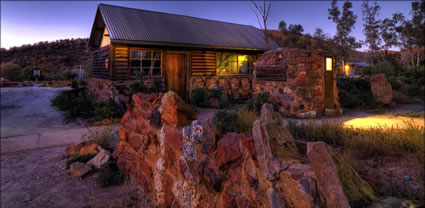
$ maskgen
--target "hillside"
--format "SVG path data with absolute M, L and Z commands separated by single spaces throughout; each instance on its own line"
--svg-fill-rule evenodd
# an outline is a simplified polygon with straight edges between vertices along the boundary
M 61 73 L 64 69 L 71 69 L 80 65 L 88 67 L 89 65 L 89 55 L 87 47 L 88 42 L 88 38 L 70 39 L 58 40 L 51 42 L 41 42 L 30 45 L 25 45 L 8 49 L 1 48 L 1 63 L 11 62 L 20 65 L 21 67 L 32 66 L 40 68 L 45 74 L 54 75 Z

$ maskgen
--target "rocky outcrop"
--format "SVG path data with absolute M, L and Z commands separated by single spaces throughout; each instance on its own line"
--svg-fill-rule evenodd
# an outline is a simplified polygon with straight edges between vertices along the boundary
M 117 162 L 120 169 L 126 173 L 132 181 L 141 187 L 148 196 L 159 206 L 182 207 L 323 207 L 326 202 L 320 197 L 325 194 L 318 188 L 315 168 L 308 163 L 301 163 L 299 158 L 303 157 L 298 150 L 295 142 L 288 130 L 283 126 L 280 114 L 273 111 L 272 105 L 267 104 L 263 106 L 260 118 L 255 122 L 252 136 L 247 134 L 231 132 L 226 134 L 221 138 L 216 138 L 216 129 L 211 121 L 190 120 L 194 118 L 192 110 L 179 110 L 187 107 L 180 108 L 173 103 L 179 103 L 180 98 L 171 92 L 166 99 L 162 94 L 147 95 L 143 94 L 133 95 L 134 105 L 129 106 L 128 110 L 121 121 L 121 127 L 119 133 L 120 140 L 117 153 Z M 181 128 L 180 120 L 163 115 L 171 112 L 178 118 L 183 117 L 189 123 Z M 151 122 L 156 113 L 160 113 L 160 121 Z
M 372 93 L 379 102 L 390 105 L 392 104 L 393 97 L 391 85 L 388 83 L 386 78 L 384 74 L 382 73 L 378 73 L 380 74 L 373 75 L 370 79 L 371 89 Z
M 79 153 L 81 155 L 93 154 L 97 154 L 101 148 L 99 145 L 95 144 L 89 144 L 91 145 L 83 146 L 81 147 Z
M 353 207 L 364 207 L 370 204 L 375 198 L 373 191 L 369 184 L 361 178 L 351 166 L 344 161 L 345 160 L 323 142 L 309 142 L 307 145 L 307 154 L 310 160 L 317 179 L 318 187 L 320 191 L 325 199 L 327 207 Z
M 95 157 L 94 157 L 86 163 L 86 164 L 94 167 L 98 169 L 99 169 L 108 162 L 111 156 L 110 152 L 104 149 L 101 149 L 96 155 Z
M 92 170 L 91 166 L 80 162 L 75 162 L 70 165 L 70 171 L 71 176 L 76 177 L 82 177 L 88 173 Z
M 182 127 L 187 125 L 191 123 L 191 121 L 197 119 L 197 113 L 195 109 L 191 106 L 187 104 L 173 91 L 169 91 L 162 97 L 161 102 L 161 111 L 166 113 L 161 113 L 161 119 L 167 124 L 174 127 Z

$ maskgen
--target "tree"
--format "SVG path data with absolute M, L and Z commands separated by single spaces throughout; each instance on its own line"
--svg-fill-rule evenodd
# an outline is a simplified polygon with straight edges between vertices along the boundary
M 422 2 L 412 2 L 412 8 L 411 10 L 412 18 L 411 22 L 413 31 L 414 45 L 419 48 L 417 52 L 417 61 L 416 65 L 418 66 L 420 61 L 420 48 L 423 47 L 424 53 L 425 56 L 425 0 L 420 1 Z
M 251 0 L 251 1 L 254 6 L 254 8 L 251 7 L 251 8 L 255 14 L 259 25 L 261 30 L 263 30 L 264 38 L 267 48 L 271 49 L 270 45 L 267 30 L 267 21 L 269 14 L 271 6 L 271 5 L 270 1 L 266 6 L 266 0 L 263 0 L 263 5 L 261 5 L 257 4 L 254 0 Z
M 372 63 L 372 67 L 374 64 L 374 59 L 377 53 L 380 49 L 380 45 L 381 41 L 379 34 L 379 31 L 380 21 L 376 19 L 379 14 L 380 7 L 377 3 L 376 0 L 373 6 L 369 6 L 369 0 L 364 0 L 362 6 L 363 21 L 364 21 L 363 25 L 364 27 L 363 32 L 365 36 L 365 40 L 364 42 L 368 45 L 369 49 L 369 54 L 370 52 Z
M 313 37 L 315 40 L 315 45 L 314 43 L 315 48 L 321 49 L 324 50 L 329 50 L 328 43 L 330 38 L 329 38 L 328 34 L 325 34 L 321 28 L 316 28 L 314 34 L 313 33 Z
M 302 25 L 298 24 L 290 24 L 289 27 L 285 27 L 287 26 L 286 22 L 282 20 L 279 24 L 279 29 L 282 34 L 282 39 L 279 44 L 284 47 L 293 48 L 305 48 L 309 46 L 311 37 L 306 35 L 303 36 L 302 32 L 304 31 Z
M 0 70 L 0 77 L 2 77 L 12 81 L 18 81 L 20 80 L 20 76 L 19 76 L 21 69 L 22 68 L 18 65 L 13 63 L 8 62 L 10 63 L 1 63 Z
M 334 46 L 333 51 L 336 57 L 340 59 L 344 66 L 345 60 L 348 56 L 350 51 L 361 46 L 360 43 L 356 42 L 355 38 L 349 35 L 354 28 L 354 25 L 358 16 L 351 11 L 352 5 L 351 1 L 346 1 L 343 5 L 342 15 L 337 5 L 337 1 L 333 0 L 331 4 L 331 8 L 327 10 L 329 14 L 328 19 L 332 19 L 336 23 L 336 27 L 337 31 L 335 35 L 332 40 Z
M 391 47 L 400 45 L 399 38 L 397 31 L 397 29 L 402 25 L 400 25 L 404 20 L 404 16 L 400 13 L 394 13 L 392 17 L 393 18 L 385 18 L 385 19 L 381 21 L 381 24 L 379 33 L 383 42 L 382 48 L 384 49 L 385 55 L 387 55 L 388 51 Z

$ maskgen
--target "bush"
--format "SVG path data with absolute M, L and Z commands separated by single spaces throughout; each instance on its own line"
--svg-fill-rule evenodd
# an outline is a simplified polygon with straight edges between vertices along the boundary
M 111 98 L 110 100 L 102 102 L 96 104 L 94 111 L 95 117 L 95 121 L 98 121 L 106 119 L 115 118 L 121 118 L 124 114 L 126 110 L 124 106 L 120 106 L 115 103 Z
M 31 66 L 26 66 L 28 67 L 23 68 L 21 72 L 20 71 L 20 76 L 22 80 L 26 81 L 35 80 L 34 74 L 34 70 L 38 68 L 36 68 Z
M 260 113 L 261 112 L 261 108 L 263 104 L 267 103 L 271 103 L 269 100 L 269 94 L 267 93 L 258 93 L 254 99 L 251 99 L 246 102 L 245 106 L 245 110 L 250 111 L 254 111 L 258 113 Z
M 373 70 L 374 70 L 373 66 L 366 66 L 362 68 L 362 74 L 365 75 L 371 75 Z
M 65 80 L 72 80 L 76 78 L 77 76 L 77 74 L 76 74 L 70 70 L 64 70 L 62 73 L 62 78 Z
M 379 103 L 374 97 L 371 91 L 370 86 L 370 81 L 367 79 L 356 79 L 348 77 L 338 77 L 337 85 L 339 92 L 339 100 L 341 105 L 346 108 L 372 109 L 382 108 L 383 104 Z
M 86 93 L 85 91 L 81 91 L 77 93 L 71 93 L 68 91 L 62 91 L 51 100 L 51 105 L 54 106 L 60 110 L 65 112 L 65 119 L 69 121 L 74 119 L 78 117 L 85 118 L 90 118 L 94 116 L 94 103 Z
M 151 82 L 150 92 L 154 93 L 158 93 L 166 91 L 165 90 L 165 88 L 163 86 L 163 81 L 160 79 L 153 79 L 152 84 Z
M 0 68 L 0 76 L 7 79 L 11 81 L 19 81 L 20 79 L 20 74 L 21 68 L 19 65 L 12 63 L 1 63 Z
M 85 163 L 92 159 L 96 154 L 88 154 L 84 155 L 77 155 L 72 157 L 66 161 L 66 169 L 69 169 L 69 167 L 72 163 L 77 162 Z
M 390 84 L 391 85 L 393 90 L 397 90 L 401 88 L 401 85 L 397 78 L 393 76 L 391 76 L 387 78 L 387 80 Z
M 140 80 L 136 80 L 129 83 L 129 89 L 132 94 L 139 93 L 144 93 L 149 94 L 150 92 L 150 88 L 145 85 L 143 80 L 141 78 Z
M 232 111 L 228 111 L 220 110 L 214 116 L 212 120 L 217 130 L 217 136 L 220 138 L 225 134 L 229 132 L 236 132 L 237 115 L 236 113 Z
M 108 127 L 98 128 L 92 128 L 88 129 L 88 131 L 84 133 L 83 134 L 81 138 L 83 141 L 87 141 L 89 143 L 94 143 L 100 146 L 104 149 L 110 150 L 111 145 L 110 136 L 112 129 L 111 127 L 107 126 Z
M 252 134 L 252 129 L 254 121 L 257 119 L 257 113 L 252 111 L 247 111 L 241 110 L 243 111 L 238 111 L 237 116 L 237 132 L 243 133 L 247 133 Z
M 209 97 L 208 92 L 206 89 L 202 88 L 196 88 L 192 90 L 191 101 L 195 106 L 200 107 L 208 107 L 208 103 Z
M 119 185 L 123 183 L 124 179 L 124 175 L 120 170 L 117 165 L 118 164 L 114 161 L 109 161 L 105 166 L 101 168 L 98 176 L 96 180 L 97 184 L 101 186 L 102 187 L 104 187 L 112 185 Z
M 388 77 L 396 75 L 395 67 L 390 63 L 386 61 L 383 61 L 376 64 L 372 71 L 372 74 L 375 74 L 382 73 L 386 75 L 386 77 Z

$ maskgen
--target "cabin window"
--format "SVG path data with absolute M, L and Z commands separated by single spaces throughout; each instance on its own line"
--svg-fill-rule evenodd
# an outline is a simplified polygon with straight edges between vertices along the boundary
M 244 74 L 252 74 L 254 67 L 255 56 L 251 55 L 240 54 L 230 53 L 222 53 L 220 52 L 216 54 L 217 68 L 217 74 L 220 75 Z
M 143 76 L 161 76 L 161 59 L 162 57 L 161 52 L 157 51 L 147 50 L 132 50 L 130 56 L 130 60 L 131 74 L 134 76 L 141 71 Z

